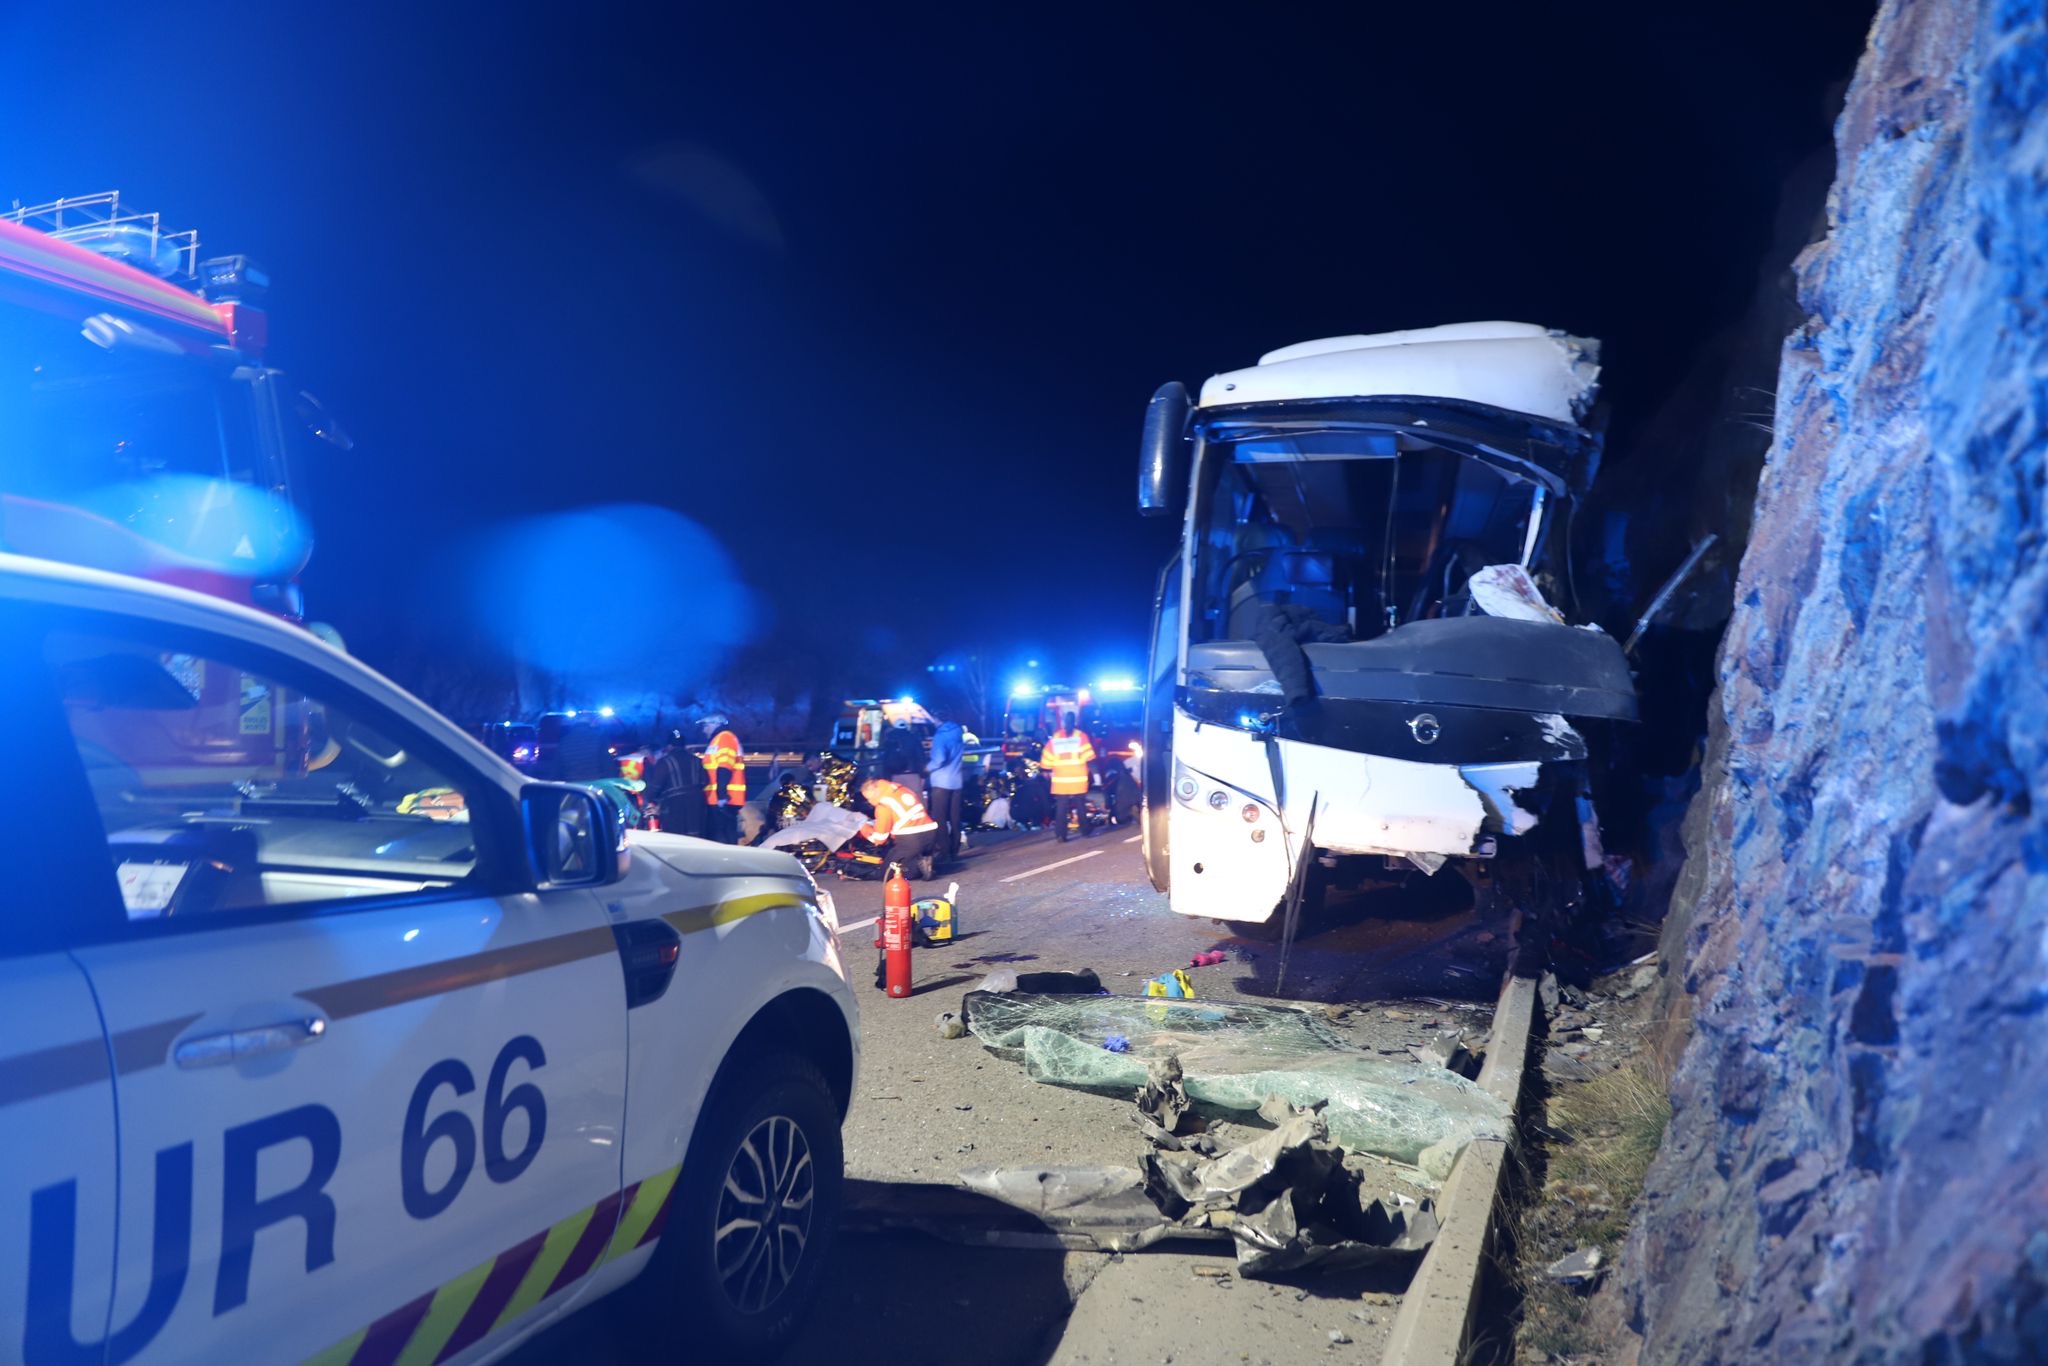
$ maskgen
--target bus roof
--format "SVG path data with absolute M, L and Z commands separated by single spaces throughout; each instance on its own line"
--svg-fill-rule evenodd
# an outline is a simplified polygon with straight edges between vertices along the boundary
M 223 342 L 230 341 L 230 328 L 220 314 L 200 297 L 134 267 L 30 228 L 0 219 L 0 272 L 32 279 L 115 306 L 147 314 L 202 331 Z
M 1266 354 L 1256 366 L 1212 376 L 1201 388 L 1201 407 L 1310 399 L 1374 397 L 1444 398 L 1476 403 L 1573 425 L 1585 416 L 1597 390 L 1599 343 L 1526 323 L 1484 322 L 1302 342 Z

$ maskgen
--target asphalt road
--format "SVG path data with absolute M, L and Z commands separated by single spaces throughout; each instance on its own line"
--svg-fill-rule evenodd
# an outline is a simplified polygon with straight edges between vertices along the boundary
M 1339 1025 L 1357 1045 L 1394 1053 L 1453 1024 L 1483 1036 L 1502 967 L 1504 936 L 1443 885 L 1333 901 L 1327 920 L 1307 925 L 1291 956 L 1284 998 L 1274 991 L 1279 946 L 1171 913 L 1146 880 L 1133 827 L 1061 846 L 1048 833 L 994 838 L 972 849 L 957 876 L 962 933 L 955 945 L 916 952 L 913 997 L 893 1001 L 871 985 L 874 930 L 860 923 L 882 910 L 879 883 L 831 882 L 862 1007 L 862 1068 L 845 1131 L 848 1178 L 863 1202 L 888 1205 L 954 1186 L 965 1167 L 1135 1164 L 1142 1148 L 1126 1101 L 1037 1084 L 969 1038 L 943 1040 L 933 1022 L 989 971 L 1095 970 L 1112 993 L 1142 994 L 1144 981 L 1213 948 L 1230 955 L 1223 965 L 1189 969 L 1200 998 L 1357 1006 Z M 1324 1276 L 1281 1285 L 1215 1277 L 1231 1267 L 1228 1244 L 1183 1244 L 1127 1256 L 971 1247 L 916 1234 L 853 1231 L 842 1237 L 822 1301 L 784 1360 L 852 1366 L 1034 1366 L 1038 1363 L 1376 1361 L 1405 1277 Z M 613 1310 L 616 1296 L 576 1315 L 520 1354 L 521 1365 L 692 1360 L 686 1326 L 649 1324 Z M 1401 1167 L 1366 1168 L 1387 1192 L 1421 1194 Z

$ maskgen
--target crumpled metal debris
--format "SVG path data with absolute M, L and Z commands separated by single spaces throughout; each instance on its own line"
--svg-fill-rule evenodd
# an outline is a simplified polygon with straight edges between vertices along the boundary
M 1604 1258 L 1598 1247 L 1582 1247 L 1547 1265 L 1544 1274 L 1551 1280 L 1570 1285 L 1591 1287 L 1601 1279 Z
M 962 1010 L 969 1028 L 986 1047 L 1022 1064 L 1036 1081 L 1128 1096 L 1149 1081 L 1151 1065 L 1172 1057 L 1184 1072 L 1179 1084 L 1191 1103 L 1251 1113 L 1276 1095 L 1301 1106 L 1327 1102 L 1326 1123 L 1336 1142 L 1416 1167 L 1433 1180 L 1445 1179 L 1458 1153 L 1474 1138 L 1507 1139 L 1511 1133 L 1507 1106 L 1449 1068 L 1372 1057 L 1341 1038 L 1319 1017 L 1288 1007 L 1133 998 L 969 992 Z M 1113 1032 L 1129 1040 L 1128 1052 L 1107 1052 L 1100 1041 Z
M 1183 1122 L 1191 1114 L 1192 1104 L 1185 1090 L 1182 1068 L 1178 1056 L 1170 1056 L 1148 1064 L 1146 1081 L 1139 1090 L 1136 1103 L 1141 1116 L 1170 1138 L 1183 1132 Z
M 1361 1177 L 1344 1166 L 1344 1149 L 1331 1143 L 1321 1107 L 1300 1108 L 1274 1097 L 1260 1111 L 1276 1127 L 1239 1146 L 1205 1154 L 1191 1149 L 1154 1117 L 1168 1112 L 1158 1108 L 1143 1117 L 1155 1144 L 1141 1171 L 1125 1167 L 1022 1169 L 977 1169 L 960 1173 L 969 1188 L 1035 1214 L 1058 1231 L 1090 1235 L 1099 1247 L 1135 1251 L 1166 1238 L 1230 1237 L 1236 1244 L 1238 1274 L 1259 1279 L 1310 1266 L 1352 1266 L 1409 1259 L 1426 1250 L 1438 1231 L 1429 1201 L 1410 1208 L 1364 1197 Z M 1162 1079 L 1149 1081 L 1140 1096 L 1156 1103 L 1173 1089 Z

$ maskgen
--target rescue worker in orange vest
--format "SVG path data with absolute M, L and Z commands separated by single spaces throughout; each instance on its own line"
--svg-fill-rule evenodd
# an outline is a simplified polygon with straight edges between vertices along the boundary
M 708 742 L 700 758 L 705 774 L 704 798 L 707 809 L 707 837 L 722 843 L 732 844 L 738 841 L 740 808 L 746 803 L 746 775 L 743 751 L 725 716 L 714 714 L 701 719 L 700 727 Z
M 1091 738 L 1078 728 L 1074 713 L 1062 711 L 1059 728 L 1043 748 L 1038 762 L 1048 776 L 1055 807 L 1055 826 L 1060 842 L 1069 840 L 1068 819 L 1070 812 L 1075 815 L 1081 837 L 1086 838 L 1090 833 L 1086 815 L 1086 798 L 1090 785 L 1091 767 L 1097 757 Z
M 876 816 L 856 833 L 883 850 L 887 857 L 902 865 L 906 878 L 929 880 L 933 875 L 939 825 L 915 792 L 888 779 L 877 778 L 862 784 L 861 795 L 873 806 Z

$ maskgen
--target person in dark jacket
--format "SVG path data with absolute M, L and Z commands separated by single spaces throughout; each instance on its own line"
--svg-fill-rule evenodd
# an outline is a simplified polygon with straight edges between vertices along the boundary
M 940 827 L 937 845 L 937 862 L 940 869 L 952 866 L 958 858 L 961 823 L 964 745 L 964 728 L 956 722 L 942 719 L 933 736 L 925 770 L 928 808 Z
M 893 782 L 923 796 L 925 787 L 926 759 L 922 745 L 917 736 L 907 725 L 898 724 L 886 727 L 880 741 L 880 756 L 882 772 Z
M 694 756 L 686 749 L 682 732 L 672 729 L 659 755 L 646 767 L 647 798 L 659 813 L 662 831 L 686 835 L 702 835 L 705 808 L 701 790 L 701 769 Z

